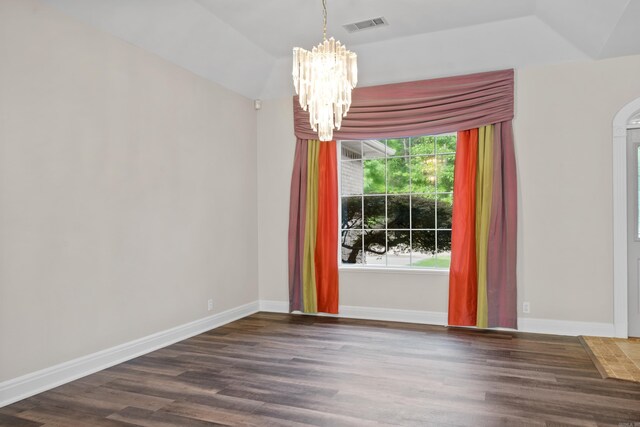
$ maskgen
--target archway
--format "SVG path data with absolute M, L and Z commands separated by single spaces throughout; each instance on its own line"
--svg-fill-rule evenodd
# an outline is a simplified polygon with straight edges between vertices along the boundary
M 627 338 L 628 334 L 628 294 L 627 271 L 627 160 L 626 148 L 627 140 L 627 131 L 631 121 L 640 111 L 640 98 L 638 98 L 623 107 L 616 115 L 613 121 L 613 217 L 614 221 L 613 234 L 614 297 L 614 325 L 616 337 Z

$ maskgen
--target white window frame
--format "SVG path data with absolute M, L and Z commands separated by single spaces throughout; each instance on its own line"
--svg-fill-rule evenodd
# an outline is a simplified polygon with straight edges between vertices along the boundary
M 370 272 L 410 274 L 426 274 L 449 275 L 449 268 L 412 266 L 411 263 L 407 266 L 388 265 L 388 260 L 386 265 L 346 264 L 342 264 L 342 197 L 342 140 L 338 140 L 336 153 L 338 168 L 338 219 L 338 248 L 339 270 L 353 272 Z M 448 135 L 457 135 L 454 133 L 442 133 L 444 134 L 424 135 L 415 136 L 409 138 L 418 138 L 424 136 L 432 136 L 436 138 L 434 142 L 434 151 L 433 156 L 437 159 L 438 154 L 456 154 L 456 152 L 438 153 L 437 148 L 437 137 Z M 437 250 L 437 230 L 448 231 L 452 229 L 439 229 L 437 219 L 437 196 L 444 193 L 437 192 L 437 183 L 438 177 L 436 169 L 436 180 L 435 185 L 436 191 L 434 194 L 436 201 L 435 218 L 435 227 L 432 231 L 436 232 L 436 252 Z M 393 196 L 397 194 L 387 192 L 388 188 L 385 185 L 385 206 L 387 206 L 387 202 L 389 195 Z M 361 157 L 363 176 L 364 180 L 364 153 L 361 151 Z M 413 228 L 412 219 L 410 215 L 410 226 L 409 231 L 412 239 Z M 369 195 L 365 195 L 364 193 L 352 196 L 361 196 L 364 204 L 364 197 Z M 390 158 L 385 151 L 385 156 L 380 158 L 386 160 Z M 423 157 L 420 155 L 401 156 L 404 157 Z M 412 195 L 415 193 L 401 193 L 397 195 Z M 388 237 L 384 239 L 388 250 Z M 362 255 L 366 261 L 366 255 L 363 248 Z M 379 141 L 383 141 L 396 138 L 384 138 Z M 390 229 L 386 228 L 381 229 L 388 233 Z M 409 183 L 411 186 L 411 174 L 409 174 Z M 385 183 L 387 177 L 385 167 Z M 409 208 L 411 211 L 411 198 Z

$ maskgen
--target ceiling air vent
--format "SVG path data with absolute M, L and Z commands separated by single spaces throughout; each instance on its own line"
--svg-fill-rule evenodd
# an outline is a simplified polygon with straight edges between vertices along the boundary
M 350 33 L 380 26 L 389 25 L 385 18 L 381 17 L 366 20 L 354 23 L 348 24 L 342 26 Z

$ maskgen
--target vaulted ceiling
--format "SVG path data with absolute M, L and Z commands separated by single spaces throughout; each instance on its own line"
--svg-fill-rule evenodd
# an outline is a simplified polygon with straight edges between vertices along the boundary
M 358 54 L 359 86 L 387 83 L 513 67 L 577 60 L 592 60 L 640 53 L 640 0 L 328 0 L 328 34 L 338 39 Z M 310 49 L 322 39 L 322 0 L 41 0 L 71 16 L 147 50 L 249 98 L 270 98 L 290 95 L 293 90 L 290 77 L 292 47 L 298 46 Z M 390 24 L 349 34 L 342 25 L 382 16 Z

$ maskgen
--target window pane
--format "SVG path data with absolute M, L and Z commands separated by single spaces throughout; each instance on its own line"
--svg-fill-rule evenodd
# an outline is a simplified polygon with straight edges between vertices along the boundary
M 437 137 L 437 152 L 441 154 L 444 153 L 455 153 L 456 149 L 457 134 L 450 134 L 448 135 L 441 135 Z
M 452 221 L 452 193 L 441 193 L 437 195 L 437 229 L 450 229 Z
M 414 266 L 429 267 L 433 267 L 435 260 L 435 254 L 436 248 L 435 239 L 436 231 L 412 231 L 412 263 Z
M 384 228 L 385 222 L 385 196 L 364 196 L 364 229 L 377 229 Z
M 403 138 L 399 139 L 389 139 L 386 141 L 387 147 L 387 156 L 390 157 L 406 156 L 410 154 L 410 142 L 409 138 Z
M 436 156 L 419 156 L 417 157 L 412 157 L 410 161 L 411 169 L 411 192 L 416 193 L 430 193 L 435 192 L 436 176 Z
M 370 265 L 379 265 L 383 266 L 386 265 L 386 230 L 366 230 L 364 235 L 365 255 L 365 264 Z
M 441 268 L 449 268 L 450 264 L 451 256 L 451 231 L 442 231 L 438 230 L 437 235 L 437 245 L 436 266 L 434 267 Z
M 344 161 L 341 162 L 341 195 L 359 194 L 363 194 L 363 181 L 364 183 L 362 160 L 354 160 Z
M 387 224 L 387 229 L 408 229 L 411 227 L 410 222 L 410 195 L 396 195 L 394 196 L 388 196 L 387 205 L 387 215 L 388 219 Z
M 388 193 L 410 193 L 409 180 L 409 158 L 405 157 L 396 157 L 387 159 L 387 189 Z
M 455 161 L 455 155 L 447 154 L 449 155 L 438 155 L 437 165 L 438 169 L 437 186 L 437 192 L 453 192 L 454 165 Z
M 435 217 L 436 203 L 434 195 L 412 195 L 412 205 L 411 209 L 412 221 L 412 229 L 434 229 L 436 224 Z
M 387 262 L 387 266 L 406 267 L 410 265 L 410 230 L 397 230 L 395 231 L 388 231 L 387 236 L 388 241 Z
M 362 196 L 352 197 L 342 197 L 341 204 L 341 220 L 342 222 L 341 227 L 344 229 L 362 229 Z
M 420 136 L 422 137 L 412 138 L 411 141 L 411 154 L 414 155 L 430 154 L 434 154 L 435 136 Z
M 372 160 L 364 160 L 364 194 L 385 194 L 386 190 L 385 163 L 385 159 L 376 159 Z
M 341 233 L 341 253 L 342 263 L 349 264 L 363 264 L 362 250 L 363 246 L 362 234 L 362 230 L 343 230 Z

